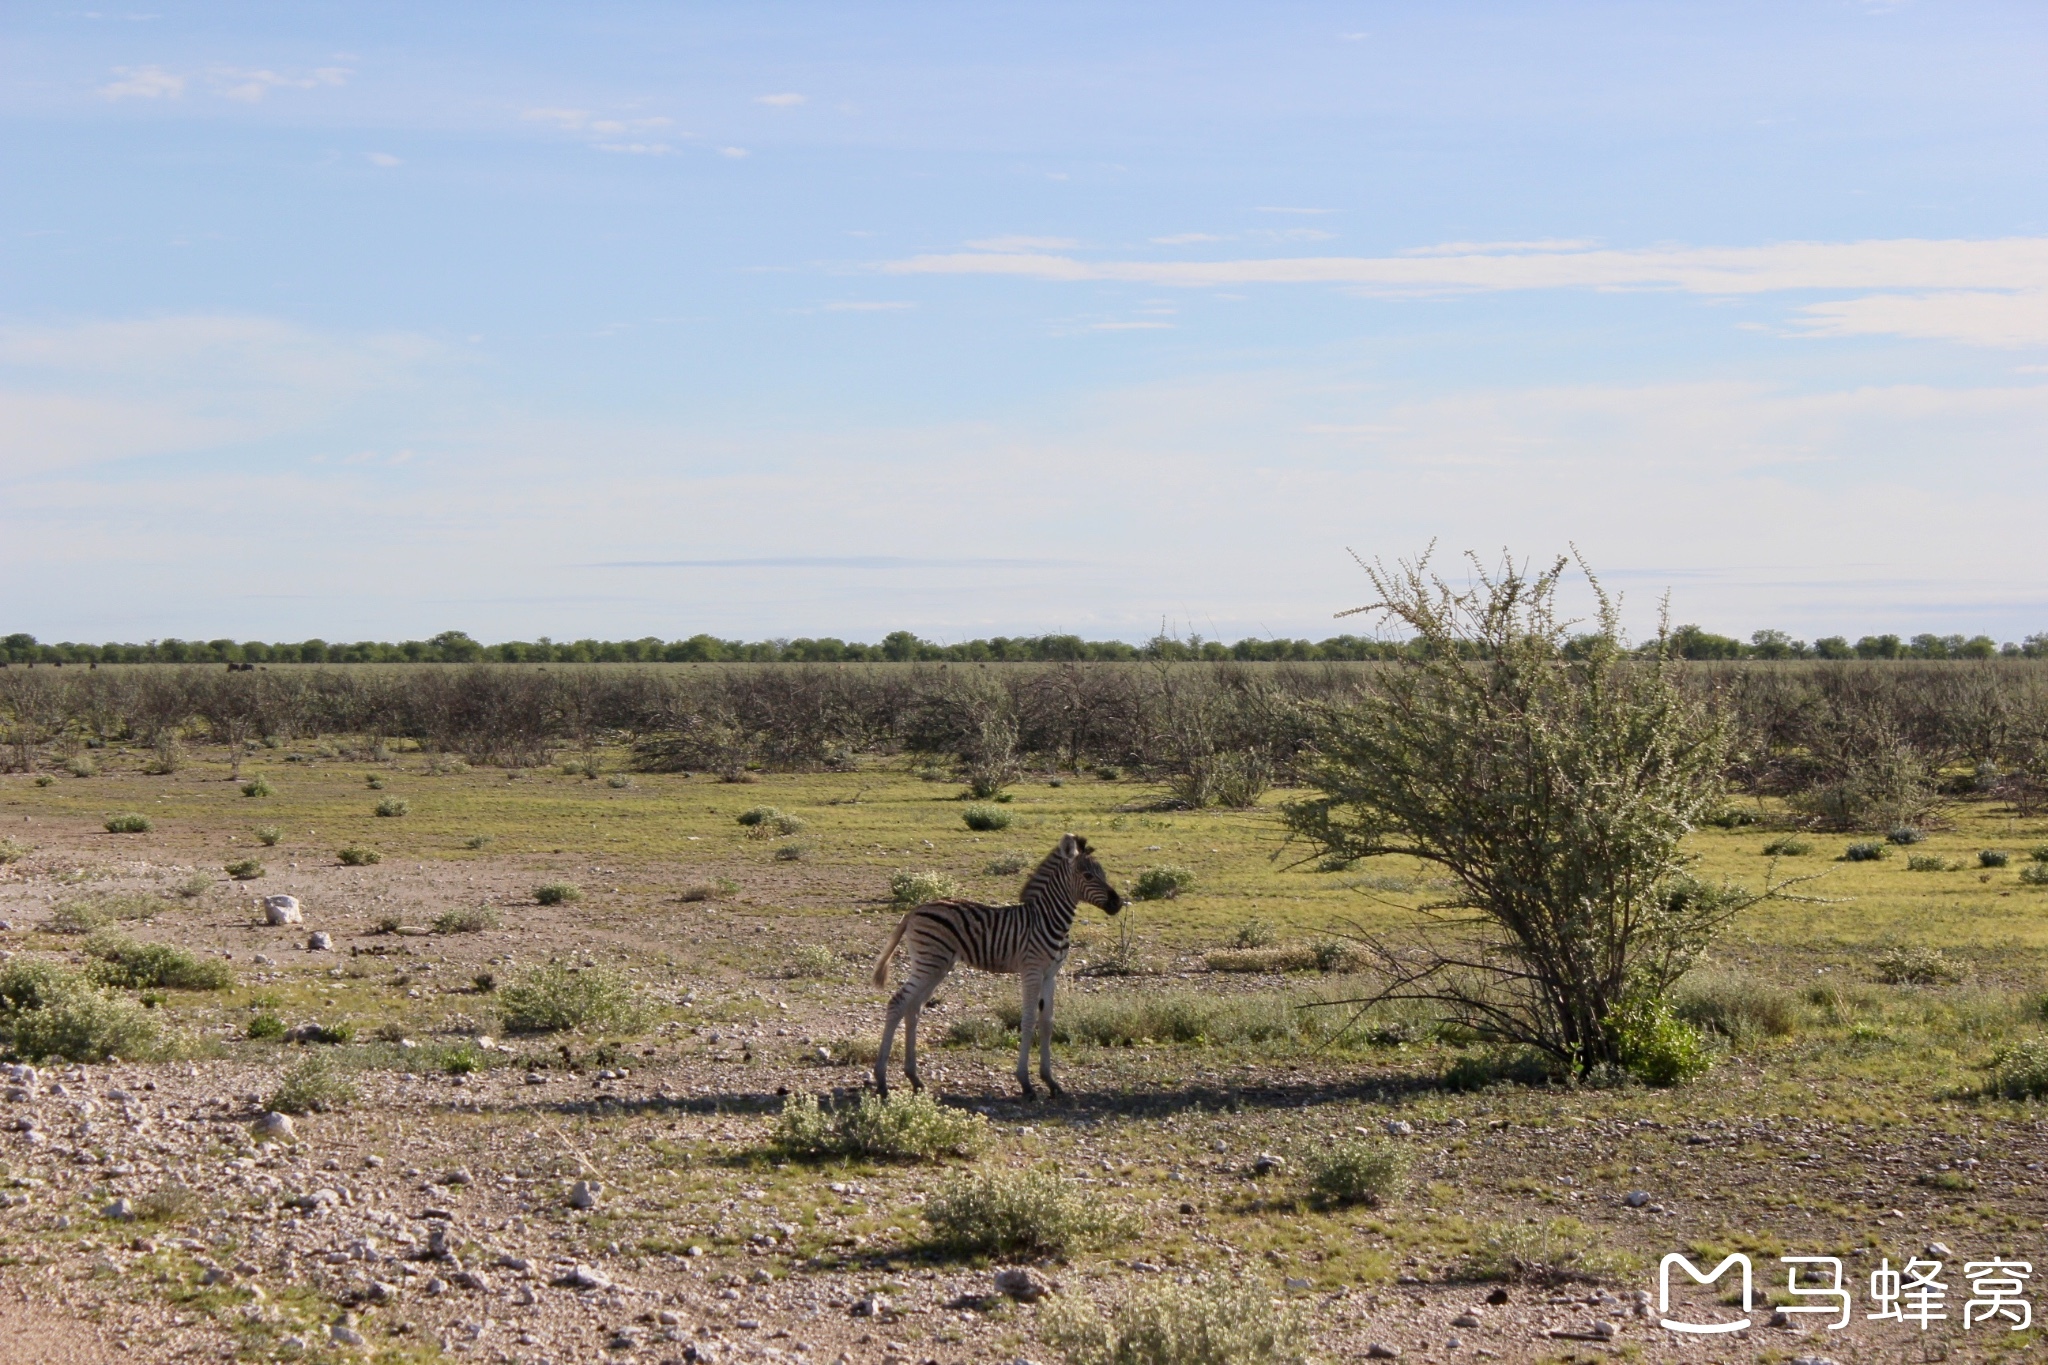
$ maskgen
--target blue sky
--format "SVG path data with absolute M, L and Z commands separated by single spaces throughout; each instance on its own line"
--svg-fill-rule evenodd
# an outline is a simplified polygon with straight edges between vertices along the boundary
M 1087 634 L 1328 635 L 1365 586 L 1347 555 L 1582 550 L 1647 626 L 1667 589 L 1677 617 L 1727 631 L 2028 633 L 2048 628 L 2035 514 L 2048 488 L 2048 10 L 2036 4 L 1828 3 L 1032 5 L 222 4 L 94 10 L 11 6 L 0 42 L 0 626 L 54 639 L 653 635 Z

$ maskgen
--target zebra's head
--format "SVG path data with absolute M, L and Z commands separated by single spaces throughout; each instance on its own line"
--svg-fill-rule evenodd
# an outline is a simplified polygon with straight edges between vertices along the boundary
M 1079 899 L 1095 905 L 1110 915 L 1116 915 L 1123 908 L 1123 900 L 1111 883 L 1085 838 L 1070 834 L 1063 838 L 1060 851 L 1067 859 L 1072 870 L 1074 884 Z

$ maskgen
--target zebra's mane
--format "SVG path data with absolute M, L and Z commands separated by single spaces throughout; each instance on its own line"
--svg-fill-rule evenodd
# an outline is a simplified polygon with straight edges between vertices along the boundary
M 1024 891 L 1027 896 L 1032 888 L 1039 886 L 1059 875 L 1064 870 L 1066 862 L 1062 846 L 1056 846 L 1041 862 L 1025 882 Z

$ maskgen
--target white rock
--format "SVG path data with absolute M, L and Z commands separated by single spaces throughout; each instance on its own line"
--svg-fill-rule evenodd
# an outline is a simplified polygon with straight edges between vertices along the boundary
M 1385 1130 L 1388 1135 L 1394 1137 L 1403 1137 L 1412 1136 L 1414 1132 L 1413 1125 L 1406 1121 L 1396 1119 L 1387 1121 L 1385 1125 Z
M 303 917 L 299 902 L 295 897 L 288 895 L 269 895 L 258 898 L 267 924 L 275 926 L 303 923 Z
M 252 1125 L 252 1132 L 258 1141 L 269 1140 L 296 1142 L 295 1126 L 290 1116 L 274 1111 L 261 1115 Z
M 1034 1303 L 1051 1291 L 1050 1285 L 1036 1272 L 1028 1267 L 1009 1267 L 997 1271 L 994 1278 L 994 1287 L 998 1292 L 1019 1302 Z
M 576 1264 L 565 1278 L 570 1287 L 579 1289 L 598 1290 L 610 1288 L 613 1282 L 597 1268 L 584 1264 Z
M 317 931 L 310 935 L 307 944 L 307 951 L 328 951 L 332 949 L 332 937 L 327 931 Z
M 595 1207 L 602 1190 L 601 1184 L 585 1180 L 578 1180 L 572 1186 L 569 1197 L 569 1203 L 574 1207 L 580 1209 L 590 1209 Z
M 1646 1191 L 1630 1191 L 1625 1198 L 1625 1204 L 1631 1208 L 1643 1208 L 1651 1202 L 1651 1196 Z
M 102 1210 L 103 1216 L 116 1221 L 128 1221 L 134 1217 L 134 1207 L 126 1197 L 116 1199 Z
M 329 1338 L 333 1344 L 349 1347 L 360 1347 L 367 1344 L 367 1340 L 359 1331 L 345 1324 L 337 1323 L 329 1327 Z
M 885 1296 L 878 1293 L 869 1293 L 854 1304 L 851 1310 L 852 1317 L 877 1318 L 887 1314 L 891 1301 Z

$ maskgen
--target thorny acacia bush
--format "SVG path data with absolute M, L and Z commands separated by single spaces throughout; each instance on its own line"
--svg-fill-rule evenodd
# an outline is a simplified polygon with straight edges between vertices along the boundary
M 1365 566 L 1378 599 L 1365 609 L 1412 629 L 1422 643 L 1414 658 L 1382 671 L 1355 704 L 1321 708 L 1308 778 L 1319 794 L 1285 808 L 1290 832 L 1324 857 L 1365 858 L 1401 853 L 1441 869 L 1454 885 L 1409 946 L 1364 939 L 1370 963 L 1384 976 L 1374 998 L 1426 1000 L 1485 1040 L 1537 1047 L 1577 1074 L 1626 1063 L 1619 1020 L 1631 999 L 1660 1000 L 1734 914 L 1757 899 L 1704 886 L 1686 875 L 1682 839 L 1722 803 L 1727 742 L 1726 725 L 1676 683 L 1676 664 L 1662 648 L 1634 657 L 1622 650 L 1618 610 L 1587 572 L 1600 609 L 1595 632 L 1573 637 L 1556 595 L 1569 559 L 1533 577 L 1509 560 L 1491 574 L 1474 558 L 1472 587 L 1458 591 L 1428 569 L 1426 557 L 1392 570 L 1378 563 Z
M 1105 1309 L 1084 1296 L 1058 1296 L 1040 1318 L 1043 1334 L 1074 1365 L 1303 1365 L 1307 1361 L 1305 1333 L 1298 1317 L 1288 1308 L 1276 1306 L 1270 1290 L 1253 1279 L 1205 1279 L 1185 1286 L 1162 1278 L 1141 1284 Z
M 1067 1258 L 1079 1250 L 1120 1241 L 1136 1234 L 1137 1221 L 1129 1212 L 1104 1206 L 1095 1196 L 1054 1173 L 993 1168 L 970 1171 L 944 1185 L 925 1205 L 923 1214 L 932 1231 L 934 1241 L 959 1255 Z
M 922 1091 L 883 1098 L 865 1093 L 856 1103 L 832 1108 L 821 1107 L 814 1095 L 792 1095 L 785 1103 L 774 1130 L 773 1145 L 792 1155 L 814 1159 L 833 1158 L 903 1161 L 933 1160 L 944 1156 L 973 1157 L 985 1150 L 992 1140 L 988 1121 L 978 1114 L 942 1106 Z
M 599 967 L 576 968 L 552 962 L 530 972 L 519 981 L 496 992 L 496 1000 L 506 1029 L 511 1032 L 551 1032 L 578 1029 L 625 1033 L 636 1032 L 645 1025 L 649 1012 L 646 1003 L 620 976 Z

